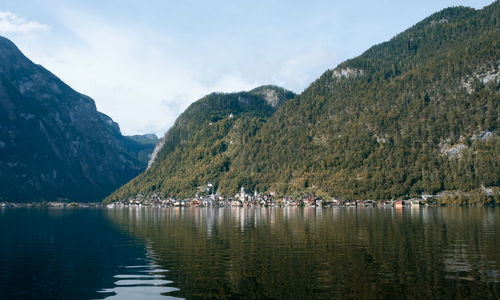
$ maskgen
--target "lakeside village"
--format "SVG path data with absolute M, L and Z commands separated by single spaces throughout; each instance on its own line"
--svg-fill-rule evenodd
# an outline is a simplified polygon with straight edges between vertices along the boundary
M 58 208 L 71 207 L 92 208 L 106 207 L 110 208 L 119 207 L 236 207 L 393 207 L 400 208 L 406 206 L 416 207 L 425 206 L 442 206 L 451 205 L 446 203 L 446 198 L 456 196 L 456 193 L 449 191 L 440 193 L 436 195 L 422 194 L 420 198 L 388 200 L 359 200 L 347 201 L 337 197 L 325 199 L 311 194 L 296 198 L 288 196 L 280 196 L 273 192 L 266 194 L 259 194 L 257 190 L 252 193 L 242 186 L 239 193 L 231 197 L 225 198 L 217 193 L 213 194 L 213 185 L 207 184 L 206 191 L 212 190 L 212 194 L 206 194 L 201 196 L 197 193 L 194 198 L 188 198 L 180 200 L 173 197 L 163 197 L 159 194 L 155 193 L 150 195 L 145 195 L 141 193 L 124 201 L 119 201 L 107 204 L 99 203 L 83 203 L 71 202 L 66 198 L 55 201 L 48 201 L 32 203 L 22 203 L 0 202 L 0 208 L 11 207 L 47 207 Z M 493 189 L 481 187 L 484 194 L 488 197 L 496 196 L 500 198 L 500 188 Z M 458 205 L 462 206 L 475 205 L 471 203 Z M 468 194 L 458 194 L 467 198 Z M 493 206 L 500 202 L 494 201 Z M 458 204 L 450 204 L 454 207 Z
M 279 196 L 273 192 L 264 195 L 260 194 L 256 190 L 252 193 L 242 186 L 239 193 L 232 197 L 226 198 L 218 194 L 214 194 L 201 196 L 197 193 L 194 198 L 189 198 L 180 200 L 172 197 L 163 198 L 160 194 L 145 195 L 140 193 L 126 201 L 119 201 L 105 205 L 110 208 L 116 207 L 135 206 L 174 207 L 226 207 L 230 206 L 237 207 L 378 207 L 395 207 L 429 205 L 434 206 L 438 206 L 438 200 L 444 197 L 444 194 L 432 195 L 423 194 L 421 198 L 416 198 L 405 200 L 389 200 L 385 201 L 363 200 L 345 201 L 341 198 L 333 197 L 328 199 L 324 199 L 313 195 L 307 195 L 296 199 L 288 196 Z M 209 183 L 207 189 L 213 187 Z

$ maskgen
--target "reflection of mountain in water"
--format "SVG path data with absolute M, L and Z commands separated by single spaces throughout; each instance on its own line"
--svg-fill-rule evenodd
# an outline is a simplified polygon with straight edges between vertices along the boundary
M 170 208 L 164 209 L 146 208 L 110 209 L 106 211 L 111 220 L 138 238 L 146 240 L 155 254 L 153 262 L 161 268 L 170 270 L 164 275 L 180 289 L 167 294 L 170 296 L 219 299 L 232 298 L 259 299 L 266 298 L 371 298 L 375 295 L 381 298 L 394 298 L 404 295 L 414 298 L 460 298 L 472 295 L 491 297 L 500 293 L 500 283 L 496 282 L 500 268 L 500 253 L 496 252 L 500 230 L 500 211 L 480 208 L 438 209 L 429 208 L 413 209 L 341 208 L 337 209 L 297 208 L 247 208 L 231 207 L 218 209 L 196 208 Z M 461 269 L 458 277 L 451 268 L 449 251 L 458 240 L 467 250 L 467 255 L 459 256 L 470 269 Z M 474 281 L 462 280 L 472 276 Z

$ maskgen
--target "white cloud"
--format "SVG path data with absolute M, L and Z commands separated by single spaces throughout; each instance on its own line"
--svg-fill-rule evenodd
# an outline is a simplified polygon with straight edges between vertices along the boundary
M 404 12 L 404 7 L 395 6 L 396 1 L 383 1 L 384 5 L 370 5 L 361 1 L 352 1 L 340 6 L 341 1 L 319 1 L 314 5 L 290 4 L 286 1 L 274 1 L 272 5 L 231 5 L 200 1 L 161 1 L 153 5 L 144 5 L 136 1 L 125 1 L 120 9 L 116 9 L 115 4 L 104 1 L 69 1 L 47 0 L 37 6 L 32 3 L 18 6 L 26 6 L 26 14 L 34 13 L 51 26 L 28 20 L 8 12 L 0 12 L 0 35 L 6 35 L 31 59 L 54 73 L 76 90 L 93 97 L 99 110 L 113 118 L 126 134 L 153 132 L 162 135 L 188 105 L 205 95 L 214 91 L 229 92 L 251 89 L 262 84 L 276 84 L 299 93 L 327 69 L 333 68 L 343 59 L 353 57 L 374 43 L 387 39 L 429 13 L 443 3 L 436 1 L 425 6 L 413 5 L 407 14 L 398 14 L 400 18 L 386 18 L 395 11 Z
M 165 133 L 179 115 L 193 102 L 205 95 L 214 91 L 230 92 L 253 89 L 258 83 L 245 80 L 237 70 L 218 70 L 208 73 L 203 72 L 204 64 L 217 64 L 216 62 L 200 60 L 193 61 L 174 40 L 162 33 L 158 33 L 153 30 L 111 23 L 106 20 L 89 15 L 66 12 L 61 22 L 71 33 L 71 38 L 47 41 L 40 39 L 26 42 L 21 39 L 21 48 L 28 56 L 54 73 L 76 90 L 93 98 L 99 110 L 107 114 L 115 120 L 125 134 L 136 134 L 152 132 L 161 136 Z
M 42 46 L 30 41 L 27 54 L 36 57 L 36 61 L 50 70 L 76 90 L 92 97 L 96 102 L 97 108 L 117 121 L 125 134 L 134 134 L 152 132 L 163 135 L 182 111 L 194 101 L 213 91 L 237 91 L 255 87 L 236 74 L 219 74 L 209 86 L 203 80 L 204 74 L 200 74 L 197 64 L 189 64 L 189 59 L 180 54 L 174 41 L 162 35 L 129 26 L 119 26 L 91 16 L 68 14 L 64 21 L 65 26 L 72 31 L 72 39 L 61 40 Z
M 281 62 L 281 64 L 273 75 L 273 80 L 286 87 L 291 87 L 295 92 L 300 92 L 316 78 L 317 78 L 328 69 L 336 66 L 339 62 L 339 58 L 334 50 L 318 44 L 310 46 L 294 57 L 288 58 Z
M 244 79 L 242 75 L 238 72 L 236 73 L 226 74 L 219 78 L 217 82 L 213 85 L 212 90 L 213 91 L 232 92 L 247 91 L 256 87 L 259 84 L 256 82 L 250 82 Z
M 242 56 L 238 47 L 224 47 L 232 41 L 216 38 L 210 41 L 218 47 L 207 47 L 202 40 L 199 44 L 192 41 L 188 44 L 169 35 L 168 30 L 142 26 L 132 22 L 124 24 L 78 10 L 64 10 L 58 12 L 57 29 L 28 39 L 18 35 L 13 40 L 28 57 L 50 70 L 77 91 L 88 95 L 94 99 L 99 110 L 113 118 L 125 134 L 138 134 L 152 132 L 162 136 L 180 115 L 192 102 L 212 92 L 232 92 L 252 89 L 262 84 L 276 84 L 299 92 L 316 77 L 333 64 L 332 50 L 317 46 L 308 46 L 300 51 L 263 51 L 251 56 Z M 65 33 L 64 37 L 59 35 L 61 29 Z
M 29 21 L 22 17 L 20 17 L 10 12 L 0 12 L 0 34 L 25 34 L 49 30 L 49 26 L 35 21 Z

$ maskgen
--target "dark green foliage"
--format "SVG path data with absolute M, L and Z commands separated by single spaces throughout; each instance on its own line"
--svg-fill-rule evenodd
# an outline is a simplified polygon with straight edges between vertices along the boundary
M 233 120 L 225 119 L 238 102 L 216 94 L 210 95 L 196 103 L 182 115 L 166 136 L 167 142 L 155 166 L 112 195 L 109 199 L 125 198 L 139 191 L 149 193 L 153 184 L 167 195 L 192 195 L 193 187 L 212 181 L 222 193 L 233 194 L 240 185 L 261 191 L 276 191 L 283 194 L 297 194 L 307 190 L 321 194 L 346 198 L 382 199 L 411 196 L 448 190 L 471 191 L 483 186 L 500 186 L 500 86 L 499 1 L 481 10 L 459 7 L 446 9 L 433 15 L 387 42 L 374 46 L 360 56 L 342 63 L 334 70 L 328 70 L 300 95 L 285 103 L 273 114 L 272 110 L 254 105 Z M 458 146 L 462 149 L 455 156 L 445 151 Z M 228 140 L 237 141 L 236 145 L 227 145 Z M 202 104 L 211 100 L 214 104 Z

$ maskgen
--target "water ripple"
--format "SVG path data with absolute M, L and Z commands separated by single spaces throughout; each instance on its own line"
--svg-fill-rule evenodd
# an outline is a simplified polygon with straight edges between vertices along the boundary
M 97 291 L 101 294 L 108 296 L 104 299 L 141 299 L 145 298 L 150 299 L 183 299 L 166 295 L 167 294 L 180 290 L 178 288 L 169 286 L 174 282 L 166 279 L 163 273 L 168 272 L 168 270 L 159 268 L 159 266 L 150 261 L 145 260 L 147 264 L 141 265 L 135 265 L 123 266 L 119 268 L 120 273 L 112 277 L 119 280 L 114 281 L 115 286 L 111 288 L 107 288 Z M 151 257 L 150 252 L 147 256 Z

